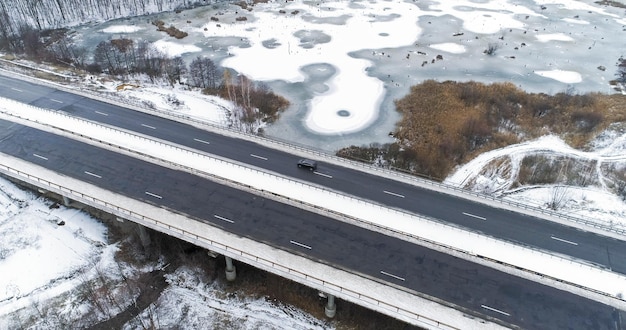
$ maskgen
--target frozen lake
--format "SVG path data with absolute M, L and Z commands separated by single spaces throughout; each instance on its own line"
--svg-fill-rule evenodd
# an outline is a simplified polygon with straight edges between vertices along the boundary
M 297 1 L 256 4 L 251 11 L 227 4 L 217 4 L 176 13 L 167 13 L 78 27 L 76 38 L 92 50 L 99 41 L 122 36 L 150 41 L 168 54 L 179 55 L 189 61 L 197 56 L 208 56 L 218 63 L 256 80 L 265 81 L 278 93 L 288 98 L 292 105 L 276 123 L 266 129 L 266 135 L 330 151 L 350 145 L 392 142 L 388 136 L 399 119 L 392 101 L 405 96 L 411 86 L 427 79 L 490 82 L 511 82 L 529 92 L 555 93 L 569 91 L 614 93 L 608 82 L 615 78 L 616 64 L 626 45 L 626 10 L 573 0 L 493 0 L 418 1 Z M 186 39 L 177 40 L 157 31 L 150 22 L 157 18 L 190 34 Z M 490 55 L 483 52 L 490 47 L 496 51 Z

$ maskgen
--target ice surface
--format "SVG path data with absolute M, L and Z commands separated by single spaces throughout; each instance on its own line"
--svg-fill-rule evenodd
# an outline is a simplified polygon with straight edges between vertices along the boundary
M 302 1 L 259 3 L 250 11 L 242 11 L 240 7 L 222 4 L 185 11 L 177 15 L 156 15 L 190 34 L 174 43 L 191 47 L 174 46 L 171 38 L 159 33 L 143 18 L 79 28 L 77 39 L 88 45 L 110 37 L 111 33 L 97 32 L 106 29 L 131 25 L 144 29 L 119 35 L 167 44 L 172 54 L 181 54 L 189 61 L 196 56 L 208 56 L 223 65 L 255 79 L 266 81 L 276 92 L 287 97 L 293 104 L 278 121 L 265 129 L 266 134 L 330 151 L 352 144 L 358 145 L 391 142 L 388 133 L 394 130 L 398 119 L 393 102 L 407 93 L 410 86 L 426 79 L 466 81 L 474 80 L 486 83 L 509 81 L 530 92 L 556 93 L 569 90 L 614 93 L 608 82 L 614 78 L 615 63 L 622 51 L 614 41 L 625 34 L 623 9 L 571 1 L 479 1 L 459 0 L 422 3 L 398 1 L 347 2 L 331 1 L 315 4 Z M 498 48 L 492 57 L 483 53 L 491 44 Z M 310 68 L 324 68 L 330 75 L 319 74 Z M 444 55 L 442 60 L 432 62 L 437 55 Z M 237 17 L 246 17 L 247 21 L 236 21 Z M 597 70 L 602 65 L 608 70 Z

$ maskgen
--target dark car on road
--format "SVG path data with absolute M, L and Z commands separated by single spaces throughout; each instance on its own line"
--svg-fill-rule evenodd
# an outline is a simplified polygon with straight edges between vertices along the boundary
M 306 168 L 310 170 L 311 171 L 313 171 L 317 169 L 317 162 L 309 159 L 300 159 L 297 164 L 298 167 L 301 168 Z

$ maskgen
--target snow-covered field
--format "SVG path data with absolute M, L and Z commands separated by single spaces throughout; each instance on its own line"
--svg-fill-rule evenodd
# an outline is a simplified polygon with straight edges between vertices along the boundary
M 622 54 L 615 43 L 626 35 L 624 10 L 571 0 L 503 1 L 474 1 L 456 0 L 417 6 L 401 1 L 347 2 L 329 1 L 314 5 L 299 1 L 256 5 L 253 11 L 238 13 L 249 18 L 245 23 L 236 21 L 232 6 L 217 22 L 209 22 L 208 15 L 193 17 L 194 24 L 184 24 L 191 17 L 181 16 L 177 25 L 191 33 L 192 41 L 163 39 L 143 18 L 130 24 L 111 22 L 79 32 L 103 38 L 118 35 L 152 38 L 158 48 L 169 55 L 212 56 L 223 65 L 260 80 L 266 80 L 288 95 L 296 105 L 267 133 L 330 149 L 355 144 L 385 142 L 397 119 L 392 113 L 390 103 L 408 90 L 408 86 L 427 78 L 490 81 L 511 81 L 531 91 L 562 91 L 571 86 L 582 91 L 608 91 L 615 61 Z M 93 308 L 74 293 L 89 280 L 99 276 L 93 269 L 99 269 L 112 278 L 120 278 L 120 272 L 148 271 L 153 268 L 120 270 L 113 256 L 118 247 L 116 242 L 107 242 L 107 230 L 100 222 L 78 211 L 62 207 L 51 208 L 51 203 L 19 189 L 5 180 L 0 180 L 0 303 L 0 328 L 18 328 L 32 317 L 36 328 L 62 328 L 64 320 L 77 319 L 93 313 Z M 220 314 L 229 314 L 237 328 L 282 328 L 297 329 L 328 328 L 327 324 L 303 312 L 259 300 L 234 299 L 219 294 L 220 288 L 203 282 L 196 269 L 180 269 L 168 278 L 170 286 L 153 307 L 171 323 L 161 320 L 162 327 L 218 323 Z M 596 161 L 600 164 L 622 164 L 626 158 L 626 132 L 607 132 L 593 150 L 585 152 L 572 149 L 553 136 L 486 153 L 459 169 L 445 181 L 450 184 L 464 185 L 471 182 L 470 189 L 502 195 L 510 199 L 544 207 L 554 198 L 556 186 L 512 188 L 521 157 L 538 153 Z M 117 92 L 152 104 L 159 109 L 181 112 L 191 117 L 225 125 L 228 119 L 229 104 L 221 100 L 174 88 L 151 86 L 142 81 L 140 87 Z M 600 185 L 581 188 L 570 186 L 560 212 L 622 224 L 626 216 L 626 204 L 607 187 L 606 179 L 599 169 L 594 173 Z M 507 157 L 513 169 L 508 175 L 489 170 L 489 163 Z M 102 83 L 87 79 L 83 83 L 113 91 L 121 82 Z M 482 54 L 488 43 L 498 43 L 496 57 Z M 44 317 L 43 306 L 56 309 L 57 319 Z M 437 54 L 443 54 L 444 60 L 431 62 Z M 258 58 L 272 60 L 259 66 Z M 260 317 L 249 319 L 252 310 Z M 296 95 L 304 95 L 304 99 L 293 101 Z M 147 309 L 142 317 L 150 318 Z

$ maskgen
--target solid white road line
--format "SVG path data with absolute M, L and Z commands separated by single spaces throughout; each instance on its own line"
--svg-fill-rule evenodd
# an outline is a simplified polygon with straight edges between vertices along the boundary
M 381 270 L 380 273 L 387 276 L 403 281 L 405 281 L 405 279 L 396 275 L 386 272 Z
M 162 196 L 160 196 L 156 194 L 151 193 L 147 191 L 144 193 L 146 194 L 153 197 L 160 199 L 162 199 Z
M 291 239 L 290 243 L 310 250 L 313 249 L 309 246 L 292 240 Z
M 405 198 L 405 196 L 403 195 L 388 191 L 384 190 L 384 193 L 394 196 L 402 198 Z
M 59 100 L 53 99 L 49 99 L 52 101 L 58 103 L 65 103 Z
M 109 114 L 103 112 L 97 111 L 94 112 L 97 114 L 99 114 L 104 116 L 108 116 Z
M 263 160 L 268 160 L 268 158 L 253 154 L 250 154 L 251 157 L 257 158 Z
M 199 139 L 194 138 L 194 141 L 199 142 L 204 144 L 208 144 L 206 145 L 210 144 L 210 142 Z
M 495 312 L 508 316 L 510 316 L 510 314 L 500 310 L 484 305 L 481 305 L 482 308 Z
M 224 217 L 214 214 L 214 217 L 220 220 L 231 223 L 234 223 L 234 221 Z
M 156 129 L 156 127 L 144 124 L 141 124 L 141 126 L 152 129 Z
M 48 158 L 37 154 L 32 153 L 34 154 L 32 155 L 36 157 L 44 160 L 48 160 Z
M 578 243 L 563 239 L 553 236 L 551 236 L 552 239 L 565 243 L 567 243 L 573 245 L 578 245 Z
M 24 91 L 16 88 L 10 88 L 13 90 L 18 92 L 22 92 Z
M 464 212 L 462 214 L 467 216 L 482 220 L 486 220 L 486 218 L 484 217 L 479 216 L 472 214 Z
M 84 171 L 85 174 L 98 178 L 102 178 L 101 176 L 87 171 Z
M 332 178 L 332 176 L 327 174 L 321 173 L 316 171 L 313 173 L 324 177 L 331 178 Z

